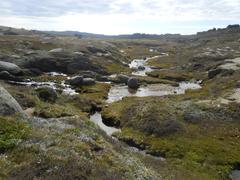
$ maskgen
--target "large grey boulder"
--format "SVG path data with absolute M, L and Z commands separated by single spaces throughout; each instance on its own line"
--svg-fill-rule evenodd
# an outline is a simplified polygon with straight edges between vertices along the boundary
M 15 64 L 7 62 L 1 61 L 0 62 L 0 71 L 6 71 L 14 75 L 19 75 L 22 71 L 20 67 Z
M 129 79 L 127 84 L 129 88 L 133 89 L 137 89 L 139 87 L 138 80 L 135 78 L 131 78 Z
M 4 116 L 7 115 L 12 115 L 16 113 L 24 114 L 22 109 L 21 107 L 15 99 L 0 85 L 0 115 Z

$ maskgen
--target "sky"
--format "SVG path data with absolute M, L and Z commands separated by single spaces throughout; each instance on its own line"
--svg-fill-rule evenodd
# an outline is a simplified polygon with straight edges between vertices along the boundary
M 140 33 L 157 34 L 173 33 L 192 34 L 201 31 L 210 29 L 214 27 L 219 28 L 225 27 L 230 24 L 240 24 L 240 0 L 0 0 L 0 25 L 21 28 L 40 30 L 54 30 L 58 31 L 73 30 L 84 32 L 113 35 L 122 34 Z

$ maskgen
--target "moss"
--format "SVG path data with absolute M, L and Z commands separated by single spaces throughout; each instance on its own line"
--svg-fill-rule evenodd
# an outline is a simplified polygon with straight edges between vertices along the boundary
M 54 76 L 46 75 L 42 75 L 40 76 L 39 76 L 32 78 L 33 80 L 41 82 L 52 82 L 61 83 L 63 81 L 67 80 L 67 77 L 63 76 Z
M 36 108 L 35 107 L 34 114 L 36 116 L 46 118 L 55 118 L 67 116 L 71 116 L 75 114 L 76 114 L 72 109 L 68 107 L 67 109 L 66 106 L 61 106 L 56 104 L 52 105 L 54 104 L 42 104 L 40 105 Z
M 87 97 L 94 100 L 98 100 L 98 101 L 106 99 L 108 95 L 108 91 L 110 90 L 111 86 L 110 84 L 104 83 L 96 83 L 95 85 L 87 86 L 83 86 L 78 88 L 77 91 L 78 92 L 80 92 L 83 97 Z
M 142 77 L 137 77 L 140 83 L 151 84 L 169 84 L 173 86 L 178 86 L 178 83 L 176 82 L 164 79 L 160 79 L 155 77 L 145 76 L 140 76 Z
M 112 74 L 126 72 L 130 72 L 130 69 L 127 67 L 120 64 L 110 63 L 108 63 L 108 64 L 104 66 L 104 67 L 109 74 Z
M 192 174 L 198 174 L 202 176 L 209 177 L 206 179 L 215 179 L 226 178 L 233 167 L 240 159 L 240 157 L 238 153 L 240 145 L 239 143 L 234 145 L 228 140 L 218 140 L 216 137 L 208 135 L 206 130 L 204 135 L 196 134 L 176 136 L 176 135 L 165 137 L 160 138 L 148 136 L 141 132 L 130 129 L 126 129 L 124 128 L 121 133 L 115 134 L 119 139 L 128 143 L 130 140 L 134 143 L 136 147 L 146 149 L 147 153 L 151 154 L 155 156 L 162 156 L 166 158 L 178 169 L 192 171 Z M 221 129 L 218 129 L 217 134 L 221 132 Z
M 181 72 L 173 71 L 154 71 L 147 73 L 147 75 L 153 77 L 157 78 L 162 79 L 173 81 L 177 81 L 178 82 L 191 80 L 193 77 L 192 73 Z
M 15 118 L 6 118 L 0 117 L 0 153 L 2 153 L 6 151 L 15 147 L 22 139 L 26 138 L 29 131 L 29 130 L 28 126 L 19 119 Z
M 238 152 L 240 147 L 238 138 L 240 129 L 239 122 L 236 117 L 239 117 L 238 108 L 237 104 L 230 104 L 219 108 L 212 106 L 205 107 L 197 104 L 192 100 L 188 100 L 189 94 L 183 96 L 153 97 L 139 98 L 135 97 L 125 98 L 121 101 L 112 104 L 103 110 L 103 117 L 110 121 L 119 121 L 122 131 L 121 133 L 116 133 L 115 136 L 128 144 L 146 150 L 146 152 L 155 156 L 163 156 L 172 163 L 172 166 L 182 172 L 187 170 L 191 175 L 195 175 L 209 179 L 219 179 L 226 178 L 235 164 L 240 161 L 240 156 Z M 167 134 L 161 132 L 161 128 L 168 129 L 161 123 L 166 122 L 170 119 L 181 124 L 185 127 L 176 132 L 167 130 Z M 197 114 L 200 112 L 206 114 L 206 116 L 198 116 L 202 119 L 196 124 L 192 124 L 184 121 L 183 117 L 184 113 L 189 111 Z

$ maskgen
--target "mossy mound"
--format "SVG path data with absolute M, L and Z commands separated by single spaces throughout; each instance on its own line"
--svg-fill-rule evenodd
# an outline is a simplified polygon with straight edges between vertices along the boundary
M 196 175 L 205 179 L 218 179 L 227 178 L 231 170 L 240 160 L 239 150 L 240 146 L 238 138 L 240 126 L 239 121 L 240 114 L 238 112 L 239 104 L 233 104 L 223 105 L 219 107 L 211 106 L 207 106 L 200 104 L 188 99 L 188 95 L 183 96 L 156 97 L 136 98 L 126 98 L 121 101 L 112 104 L 103 110 L 103 118 L 110 123 L 117 123 L 122 128 L 122 132 L 114 134 L 117 138 L 125 142 L 131 146 L 146 150 L 146 152 L 154 156 L 160 156 L 164 157 L 170 162 L 171 166 L 176 168 L 181 172 L 188 171 L 192 176 Z

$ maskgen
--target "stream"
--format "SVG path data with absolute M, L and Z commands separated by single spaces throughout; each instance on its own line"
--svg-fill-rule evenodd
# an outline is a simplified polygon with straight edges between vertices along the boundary
M 133 74 L 131 75 L 142 76 L 147 76 L 147 74 L 145 73 L 153 71 L 152 67 L 147 64 L 148 61 L 154 59 L 161 57 L 168 56 L 168 54 L 167 53 L 163 53 L 160 55 L 151 57 L 142 59 L 135 59 L 129 64 L 129 68 L 133 69 L 135 71 L 131 73 Z
M 113 85 L 108 94 L 108 98 L 106 102 L 108 103 L 112 103 L 121 100 L 125 97 L 129 97 L 133 96 L 138 97 L 159 96 L 174 95 L 180 94 L 184 94 L 186 90 L 191 89 L 199 89 L 201 88 L 200 83 L 200 81 L 195 81 L 197 82 L 181 82 L 178 87 L 170 86 L 172 85 L 162 84 L 153 84 L 141 87 L 137 90 L 133 90 L 128 88 L 128 86 L 124 85 Z
M 102 130 L 106 132 L 106 134 L 110 136 L 114 133 L 116 132 L 120 132 L 122 130 L 113 127 L 109 127 L 104 124 L 102 120 L 102 116 L 100 112 L 95 112 L 94 114 L 90 116 L 90 120 L 99 126 Z
M 186 90 L 191 89 L 201 89 L 201 84 L 200 86 L 201 81 L 193 81 L 191 82 L 181 82 L 178 87 L 170 86 L 172 85 L 162 84 L 151 84 L 146 86 L 142 86 L 136 90 L 130 89 L 126 85 L 120 84 L 116 85 L 112 85 L 112 86 L 108 94 L 108 98 L 107 98 L 106 102 L 110 104 L 111 103 L 122 100 L 125 97 L 132 97 L 130 96 L 139 97 L 158 96 L 162 96 L 178 94 L 184 94 Z M 134 59 L 129 65 L 130 68 L 136 70 L 131 74 L 139 76 L 146 76 L 146 73 L 152 71 L 153 69 L 149 66 L 147 65 L 147 61 L 151 59 L 157 58 L 163 56 L 169 56 L 167 55 L 169 54 L 165 53 L 164 54 L 144 59 Z M 90 120 L 96 124 L 109 135 L 111 136 L 112 134 L 116 132 L 120 132 L 121 130 L 113 127 L 109 127 L 104 124 L 102 120 L 102 117 L 100 112 L 94 112 L 96 113 L 90 116 Z M 109 76 L 112 77 L 116 77 L 116 74 Z M 143 68 L 138 69 L 140 68 L 139 67 L 145 67 Z

